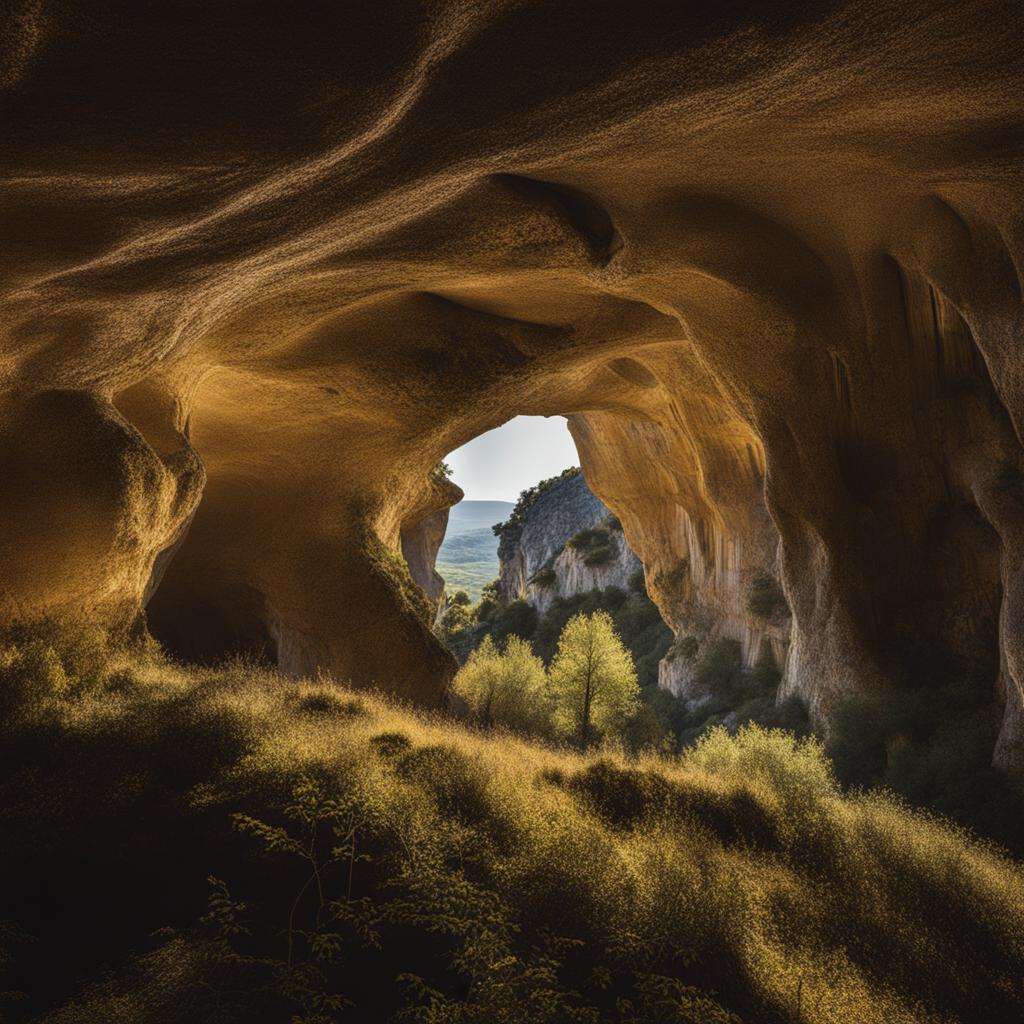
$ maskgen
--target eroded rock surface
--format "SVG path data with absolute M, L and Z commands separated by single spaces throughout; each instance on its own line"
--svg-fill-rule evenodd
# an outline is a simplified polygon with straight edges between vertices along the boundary
M 701 610 L 741 630 L 749 582 L 762 571 L 780 579 L 791 614 L 786 635 L 749 636 L 747 652 L 768 642 L 785 661 L 784 692 L 802 694 L 822 727 L 844 695 L 875 691 L 937 657 L 986 665 L 1002 726 L 997 762 L 1024 768 L 1024 520 L 1022 307 L 1024 120 L 1024 9 L 994 0 L 802 4 L 382 3 L 270 9 L 18 2 L 0 30 L 0 388 L 0 614 L 5 620 L 76 614 L 124 624 L 148 605 L 154 629 L 205 656 L 265 644 L 289 671 L 323 670 L 434 702 L 454 667 L 427 629 L 430 608 L 397 553 L 429 550 L 430 516 L 454 500 L 430 475 L 438 457 L 516 414 L 569 414 L 589 484 L 619 517 L 668 619 L 681 633 Z
M 557 481 L 539 495 L 517 524 L 508 526 L 502 531 L 498 551 L 500 564 L 499 597 L 503 604 L 523 598 L 543 615 L 557 597 L 569 597 L 595 589 L 612 586 L 627 590 L 635 573 L 642 571 L 642 565 L 626 543 L 620 525 L 606 506 L 589 488 L 581 473 Z M 583 531 L 591 531 L 592 536 L 582 537 Z

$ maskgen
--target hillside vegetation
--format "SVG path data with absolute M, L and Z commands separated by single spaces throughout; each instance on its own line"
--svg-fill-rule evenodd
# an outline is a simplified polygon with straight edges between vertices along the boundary
M 7 1019 L 57 1023 L 197 1021 L 316 1024 L 345 1021 L 757 1024 L 776 1022 L 1019 1022 L 1024 1016 L 1024 879 L 1019 865 L 940 820 L 911 812 L 884 795 L 842 795 L 816 741 L 750 726 L 733 736 L 715 729 L 679 757 L 627 759 L 609 748 L 584 755 L 462 726 L 323 681 L 286 680 L 250 664 L 196 672 L 169 663 L 149 646 L 111 647 L 100 635 L 14 637 L 0 647 L 0 720 L 3 724 L 0 824 L 5 926 L 0 931 Z

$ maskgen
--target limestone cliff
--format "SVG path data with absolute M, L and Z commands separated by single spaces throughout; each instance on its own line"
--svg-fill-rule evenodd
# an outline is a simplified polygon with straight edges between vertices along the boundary
M 3 142 L 0 157 L 0 616 L 4 621 L 74 615 L 126 627 L 141 615 L 183 656 L 267 642 L 290 671 L 318 670 L 436 704 L 456 666 L 429 633 L 430 607 L 398 553 L 453 497 L 430 481 L 437 459 L 516 414 L 568 414 L 589 484 L 619 519 L 677 636 L 701 635 L 700 608 L 747 639 L 748 658 L 768 643 L 785 663 L 782 692 L 802 695 L 823 731 L 842 701 L 961 663 L 985 681 L 1001 729 L 995 762 L 1024 770 L 1024 67 L 1024 6 L 991 0 L 716 4 L 395 3 L 270 8 L 253 18 L 223 7 L 40 3 L 0 28 Z M 752 580 L 766 573 L 779 579 L 790 617 L 755 629 L 745 609 Z
M 633 575 L 643 567 L 626 543 L 619 523 L 599 498 L 592 494 L 581 472 L 559 480 L 543 491 L 522 515 L 522 520 L 502 530 L 498 550 L 500 564 L 499 599 L 504 604 L 523 598 L 543 614 L 556 597 L 568 597 L 594 589 L 615 586 L 626 591 Z

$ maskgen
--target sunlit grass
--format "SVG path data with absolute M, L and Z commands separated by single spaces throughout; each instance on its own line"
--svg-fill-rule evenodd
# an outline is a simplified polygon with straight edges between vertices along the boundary
M 25 888 L 53 886 L 65 894 L 67 920 L 23 920 L 34 901 L 22 897 L 17 924 L 30 934 L 65 927 L 103 947 L 98 962 L 121 961 L 121 971 L 73 996 L 81 966 L 63 940 L 43 935 L 22 976 L 45 980 L 45 992 L 27 990 L 34 1009 L 65 1001 L 52 1020 L 173 1021 L 188 1007 L 206 1014 L 214 991 L 222 1020 L 389 1019 L 472 1021 L 743 1021 L 869 1022 L 1019 1021 L 1024 1018 L 1024 877 L 1018 865 L 942 821 L 910 811 L 886 795 L 842 796 L 818 743 L 750 726 L 733 737 L 718 729 L 680 757 L 627 759 L 611 748 L 587 755 L 469 729 L 439 714 L 416 713 L 378 695 L 352 692 L 328 680 L 291 680 L 242 662 L 217 671 L 194 671 L 169 663 L 151 648 L 110 650 L 96 637 L 70 643 L 51 637 L 9 645 L 0 653 L 7 714 L 0 829 L 14 839 L 2 865 Z M 352 998 L 356 1008 L 315 1016 L 310 995 L 285 990 L 267 957 L 281 957 L 283 924 L 304 876 L 280 855 L 269 855 L 230 827 L 235 812 L 284 828 L 297 786 L 310 779 L 358 820 L 358 849 L 371 859 L 325 869 L 332 893 L 368 901 L 361 911 L 377 922 L 379 948 L 363 944 L 349 924 L 337 960 L 319 961 L 302 945 L 322 987 Z M 205 908 L 207 874 L 215 874 L 246 908 L 248 937 L 231 938 L 198 924 Z M 108 886 L 111 918 L 82 923 L 78 887 Z M 175 927 L 157 945 L 145 936 L 161 924 Z M 312 920 L 313 908 L 299 900 L 298 917 Z M 255 1008 L 236 991 L 260 992 Z M 34 876 L 32 850 L 47 852 Z

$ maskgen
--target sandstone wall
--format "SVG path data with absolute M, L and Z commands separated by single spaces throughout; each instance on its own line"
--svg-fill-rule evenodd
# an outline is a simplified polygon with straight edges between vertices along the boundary
M 997 763 L 1024 768 L 1024 523 L 1022 297 L 1024 173 L 1024 9 L 994 0 L 719 4 L 380 3 L 262 11 L 33 1 L 0 27 L 0 310 L 0 615 L 5 620 L 78 615 L 129 625 L 145 607 L 155 628 L 198 656 L 265 644 L 289 671 L 322 670 L 433 703 L 455 667 L 424 625 L 432 609 L 400 560 L 404 537 L 414 567 L 430 549 L 428 518 L 455 500 L 431 479 L 437 458 L 516 414 L 569 414 L 588 481 L 620 519 L 672 627 L 699 634 L 701 607 L 742 631 L 749 580 L 762 571 L 780 578 L 792 620 L 747 637 L 748 653 L 770 645 L 785 662 L 784 692 L 803 694 L 822 729 L 839 700 L 957 660 L 988 673 L 1002 728 Z

